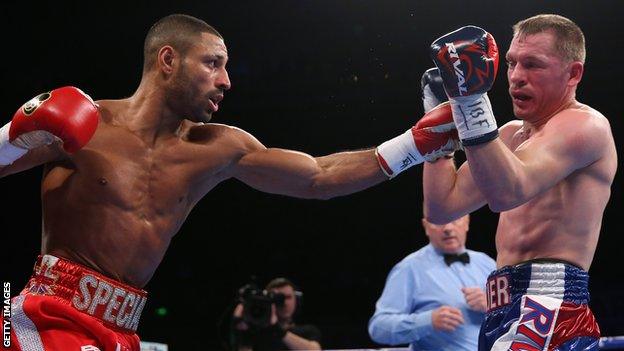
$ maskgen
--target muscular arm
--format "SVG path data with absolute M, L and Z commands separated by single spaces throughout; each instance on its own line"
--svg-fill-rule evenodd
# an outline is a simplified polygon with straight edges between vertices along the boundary
M 485 205 L 485 199 L 477 188 L 472 177 L 468 163 L 465 163 L 457 170 L 453 160 L 445 159 L 441 159 L 433 163 L 425 163 L 423 175 L 423 188 L 425 213 L 426 219 L 432 223 L 441 224 L 447 223 L 473 211 Z
M 425 214 L 428 221 L 438 224 L 444 224 L 476 210 L 485 205 L 487 201 L 473 178 L 470 162 L 464 162 L 457 170 L 453 161 L 448 159 L 441 159 L 433 163 L 425 163 L 423 175 L 423 187 Z M 512 135 L 521 127 L 521 122 L 515 121 L 507 124 L 499 129 L 500 139 L 504 148 L 511 143 Z
M 60 159 L 65 156 L 65 154 L 60 143 L 54 143 L 50 145 L 31 150 L 12 164 L 4 166 L 0 166 L 0 178 L 30 169 L 40 165 Z
M 471 172 L 475 183 L 485 197 L 491 209 L 497 212 L 509 210 L 525 203 L 537 195 L 549 189 L 576 170 L 588 166 L 599 159 L 606 148 L 606 140 L 610 140 L 610 129 L 607 122 L 603 117 L 578 109 L 562 111 L 553 118 L 537 132 L 513 152 L 506 147 L 500 139 L 488 143 L 465 148 Z
M 244 134 L 245 150 L 242 157 L 230 167 L 232 176 L 257 189 L 266 192 L 304 198 L 327 199 L 356 192 L 377 184 L 387 179 L 385 175 L 379 166 L 373 149 L 360 151 L 344 152 L 316 158 L 301 152 L 274 148 L 267 148 L 249 134 L 239 131 Z

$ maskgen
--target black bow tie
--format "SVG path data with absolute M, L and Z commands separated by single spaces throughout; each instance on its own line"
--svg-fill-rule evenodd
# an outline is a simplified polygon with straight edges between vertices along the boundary
M 449 266 L 454 262 L 460 262 L 464 264 L 468 264 L 470 262 L 470 258 L 467 252 L 463 252 L 465 253 L 457 254 L 444 254 L 444 259 L 445 263 Z

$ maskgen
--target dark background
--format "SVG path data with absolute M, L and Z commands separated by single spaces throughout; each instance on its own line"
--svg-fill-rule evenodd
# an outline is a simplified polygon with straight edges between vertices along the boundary
M 164 15 L 180 12 L 200 17 L 217 28 L 225 37 L 231 59 L 228 65 L 232 86 L 213 121 L 242 127 L 269 146 L 301 150 L 316 156 L 342 150 L 371 147 L 406 130 L 422 113 L 418 81 L 423 71 L 433 65 L 428 58 L 428 45 L 438 36 L 467 24 L 479 25 L 494 34 L 504 55 L 511 37 L 511 24 L 537 13 L 560 13 L 576 21 L 585 32 L 588 51 L 585 76 L 578 90 L 578 99 L 598 109 L 610 119 L 620 156 L 624 131 L 621 114 L 623 40 L 620 26 L 624 16 L 622 1 L 441 1 L 291 1 L 179 1 L 175 2 L 131 1 L 124 3 L 59 1 L 47 4 L 14 3 L 15 9 L 0 11 L 3 41 L 1 113 L 5 124 L 21 104 L 38 93 L 63 85 L 77 85 L 96 99 L 127 97 L 133 93 L 141 77 L 143 39 L 151 24 Z M 397 261 L 427 242 L 420 224 L 422 167 L 416 167 L 400 177 L 358 194 L 326 201 L 301 200 L 260 193 L 236 181 L 227 181 L 215 188 L 192 212 L 147 288 L 151 295 L 140 328 L 142 339 L 169 343 L 172 350 L 220 350 L 218 321 L 231 305 L 237 289 L 255 275 L 262 285 L 275 276 L 288 276 L 305 292 L 302 320 L 317 324 L 324 333 L 324 348 L 374 347 L 365 329 L 388 272 Z M 16 295 L 29 275 L 40 246 L 40 224 L 39 183 L 41 168 L 2 179 L 0 186 L 4 210 L 0 214 L 2 281 L 11 280 Z M 618 216 L 622 210 L 622 170 L 615 179 L 591 273 L 592 304 L 604 335 L 624 335 L 624 289 Z M 467 247 L 495 256 L 494 237 L 497 215 L 484 208 L 474 213 Z M 499 77 L 490 96 L 501 125 L 512 118 L 504 66 L 501 62 Z M 162 316 L 155 312 L 163 306 L 168 312 Z

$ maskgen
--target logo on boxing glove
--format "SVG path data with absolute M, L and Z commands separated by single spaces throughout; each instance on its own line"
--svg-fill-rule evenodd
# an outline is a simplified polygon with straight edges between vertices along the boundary
M 467 94 L 467 89 L 465 85 L 466 80 L 463 72 L 460 67 L 461 61 L 456 49 L 453 43 L 445 43 L 446 46 L 451 59 L 454 59 L 453 64 L 454 69 L 457 77 L 457 81 L 458 89 L 461 96 Z
M 51 92 L 47 92 L 39 95 L 33 98 L 24 104 L 22 109 L 24 114 L 27 116 L 31 115 L 40 105 L 51 97 Z
M 498 66 L 498 50 L 493 36 L 481 28 L 473 26 L 466 26 L 447 34 L 435 40 L 431 46 L 431 56 L 439 69 L 444 82 L 444 86 L 449 97 L 455 97 L 485 93 L 490 89 L 496 77 Z

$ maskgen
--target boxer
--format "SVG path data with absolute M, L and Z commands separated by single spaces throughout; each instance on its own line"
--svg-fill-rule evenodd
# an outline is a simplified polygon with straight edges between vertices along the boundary
M 373 149 L 339 153 L 315 158 L 300 152 L 266 147 L 250 134 L 238 128 L 208 122 L 231 85 L 226 68 L 228 53 L 222 36 L 205 22 L 187 15 L 172 15 L 159 20 L 148 32 L 144 45 L 144 68 L 140 85 L 131 97 L 119 100 L 93 100 L 76 87 L 63 87 L 37 96 L 19 109 L 11 122 L 0 128 L 0 177 L 44 164 L 42 187 L 43 221 L 42 252 L 29 283 L 19 296 L 13 299 L 12 350 L 139 350 L 139 339 L 135 333 L 146 298 L 143 288 L 150 279 L 163 258 L 171 240 L 197 202 L 220 182 L 233 177 L 261 191 L 303 198 L 327 199 L 366 189 L 424 161 L 431 161 L 455 150 L 458 141 L 449 105 L 429 111 L 413 128 Z
M 449 97 L 454 121 L 468 160 L 457 169 L 452 161 L 441 159 L 424 167 L 424 196 L 428 220 L 437 223 L 448 221 L 475 210 L 486 204 L 494 211 L 500 213 L 496 237 L 498 271 L 493 272 L 488 281 L 489 309 L 480 334 L 479 350 L 597 350 L 600 332 L 594 317 L 587 305 L 589 299 L 587 274 L 597 245 L 603 214 L 617 167 L 617 155 L 609 122 L 600 112 L 578 101 L 575 93 L 584 71 L 585 50 L 583 33 L 572 20 L 556 15 L 539 15 L 519 22 L 514 27 L 514 36 L 505 58 L 514 114 L 518 119 L 505 124 L 499 130 L 487 93 L 495 79 L 498 63 L 498 50 L 493 37 L 481 28 L 469 26 L 440 37 L 431 45 L 431 56 L 440 70 L 444 88 Z

